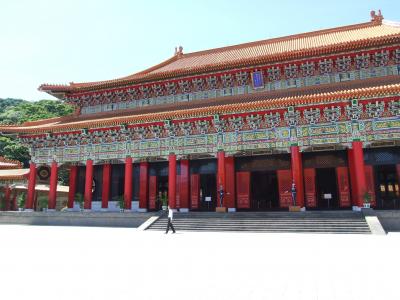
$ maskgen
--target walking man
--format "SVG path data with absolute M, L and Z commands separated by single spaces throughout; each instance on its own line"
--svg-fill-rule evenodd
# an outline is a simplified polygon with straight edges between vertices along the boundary
M 174 228 L 172 223 L 173 219 L 173 209 L 171 209 L 168 205 L 168 223 L 167 228 L 165 234 L 167 234 L 169 230 L 170 226 L 173 231 L 173 233 L 177 233 L 176 232 Z

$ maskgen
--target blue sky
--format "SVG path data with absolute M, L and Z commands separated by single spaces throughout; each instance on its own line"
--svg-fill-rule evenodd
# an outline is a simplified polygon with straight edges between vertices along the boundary
M 175 46 L 182 45 L 185 53 L 326 28 L 370 21 L 370 10 L 381 10 L 386 20 L 400 21 L 400 1 L 391 0 L 373 1 L 364 0 L 306 1 L 291 1 L 285 0 L 271 1 L 205 0 L 201 1 L 177 0 L 162 1 L 94 0 L 0 0 L 0 98 L 14 97 L 28 100 L 51 99 L 48 95 L 37 91 L 38 86 L 43 83 L 62 83 L 107 80 L 129 75 L 158 63 L 172 56 Z

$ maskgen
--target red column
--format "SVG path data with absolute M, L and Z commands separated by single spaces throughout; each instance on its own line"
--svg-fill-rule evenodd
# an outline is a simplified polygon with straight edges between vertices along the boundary
M 188 159 L 184 159 L 180 161 L 180 185 L 181 183 L 180 190 L 180 210 L 183 211 L 188 210 L 189 206 L 189 161 Z
M 223 151 L 218 151 L 217 156 L 218 161 L 217 182 L 217 189 L 218 191 L 222 188 L 225 192 L 225 152 Z M 219 195 L 218 197 L 217 196 L 219 202 Z M 219 203 L 218 201 L 218 205 L 219 207 Z
M 68 202 L 67 207 L 69 208 L 73 208 L 76 190 L 77 173 L 78 167 L 75 165 L 74 165 L 70 167 L 69 182 L 69 187 Z
M 353 149 L 349 148 L 348 151 L 348 164 L 350 176 L 351 197 L 351 199 L 352 206 L 357 206 L 357 197 L 358 193 L 357 189 L 356 178 L 355 172 L 354 159 Z
M 124 192 L 124 197 L 125 209 L 131 210 L 132 193 L 132 159 L 131 157 L 127 157 L 125 163 L 125 173 Z
M 302 163 L 301 154 L 299 151 L 299 147 L 297 146 L 291 146 L 291 163 L 292 179 L 294 182 L 296 186 L 296 205 L 302 207 L 304 207 L 304 191 L 303 174 Z
M 110 196 L 110 184 L 111 172 L 112 168 L 110 163 L 107 163 L 103 165 L 103 169 L 102 186 L 102 208 L 104 209 L 108 208 L 108 203 Z
M 35 198 L 35 194 L 36 174 L 36 167 L 35 163 L 31 162 L 30 165 L 30 169 L 28 181 L 28 185 L 27 200 L 25 206 L 26 209 L 32 210 Z
M 352 146 L 353 160 L 354 166 L 353 164 L 355 180 L 357 194 L 356 195 L 356 205 L 360 207 L 363 206 L 363 196 L 366 191 L 367 191 L 364 160 L 363 154 L 362 143 L 361 141 L 353 141 Z
M 147 211 L 148 193 L 148 162 L 141 162 L 140 165 L 140 182 L 139 201 L 139 209 L 143 211 Z
M 51 165 L 50 185 L 48 197 L 48 209 L 55 209 L 56 207 L 57 187 L 58 169 L 57 162 L 53 161 Z
M 225 170 L 226 174 L 225 177 L 226 189 L 226 193 L 224 199 L 224 206 L 231 210 L 231 211 L 236 209 L 235 198 L 235 170 L 234 157 L 230 156 L 225 158 Z
M 91 209 L 92 195 L 93 175 L 93 161 L 90 159 L 88 159 L 86 163 L 86 170 L 85 183 L 84 202 L 84 209 Z
M 11 204 L 11 188 L 7 185 L 5 188 L 5 193 L 4 197 L 5 203 L 5 207 L 4 207 L 6 211 L 10 210 Z
M 176 155 L 172 153 L 170 154 L 169 155 L 169 163 L 168 184 L 168 203 L 170 207 L 171 208 L 175 209 L 176 207 Z

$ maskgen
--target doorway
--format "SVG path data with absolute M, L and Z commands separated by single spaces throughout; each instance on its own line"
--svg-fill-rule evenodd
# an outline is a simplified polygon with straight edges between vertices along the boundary
M 375 166 L 376 190 L 376 194 L 377 204 L 379 208 L 388 209 L 400 209 L 400 198 L 399 181 L 397 177 L 396 165 L 382 165 L 380 166 Z
M 251 172 L 251 209 L 253 210 L 262 211 L 279 209 L 279 202 L 278 181 L 276 171 L 258 171 L 256 172 Z
M 337 183 L 336 172 L 335 168 L 317 168 L 316 171 L 316 184 L 317 200 L 317 204 L 319 209 L 334 209 L 339 208 L 338 189 Z
M 200 174 L 200 197 L 199 210 L 204 211 L 215 211 L 216 206 L 217 202 L 217 193 L 216 178 L 216 174 Z

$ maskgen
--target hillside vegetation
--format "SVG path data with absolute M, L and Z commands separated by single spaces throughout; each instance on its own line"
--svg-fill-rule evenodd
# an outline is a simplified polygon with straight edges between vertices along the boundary
M 4 99 L 0 98 L 0 124 L 12 125 L 13 124 L 21 124 L 27 121 L 33 121 L 67 115 L 73 113 L 73 107 L 57 100 L 42 100 L 35 102 L 30 102 L 25 100 L 8 98 Z M 22 145 L 15 136 L 3 135 L 0 132 L 0 155 L 5 157 L 23 162 L 24 166 L 28 166 L 30 157 L 27 148 Z

